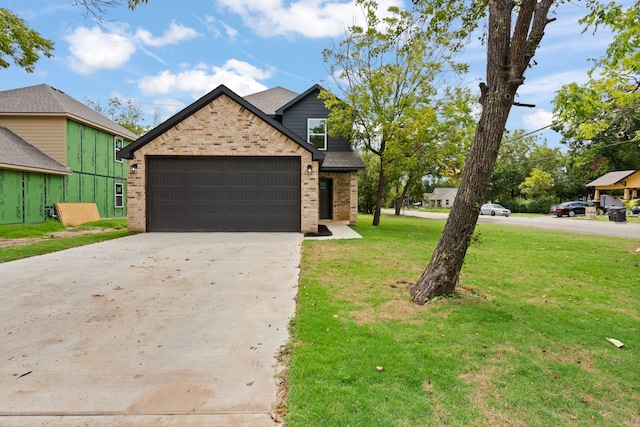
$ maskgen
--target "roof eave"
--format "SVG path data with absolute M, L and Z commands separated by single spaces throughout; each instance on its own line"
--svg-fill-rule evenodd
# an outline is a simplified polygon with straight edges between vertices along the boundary
M 301 100 L 305 98 L 314 91 L 318 90 L 320 91 L 325 89 L 318 84 L 314 84 L 314 85 L 298 96 L 283 106 L 276 110 L 276 115 L 283 115 L 285 110 L 299 102 Z
M 323 172 L 349 172 L 363 170 L 366 168 L 364 166 L 360 167 L 327 167 L 321 166 L 320 171 Z
M 23 165 L 16 165 L 12 164 L 0 163 L 0 169 L 5 169 L 10 170 L 21 171 L 34 172 L 48 174 L 65 176 L 72 175 L 72 173 L 70 170 L 62 171 L 64 170 L 59 170 L 43 168 L 31 167 Z

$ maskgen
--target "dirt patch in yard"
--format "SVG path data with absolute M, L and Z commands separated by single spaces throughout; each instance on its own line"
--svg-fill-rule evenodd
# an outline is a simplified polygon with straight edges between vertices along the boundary
M 62 239 L 74 237 L 91 234 L 98 234 L 113 231 L 116 229 L 97 229 L 95 230 L 89 230 L 75 231 L 71 230 L 49 233 L 51 234 L 45 237 L 22 238 L 10 239 L 4 238 L 0 238 L 0 249 L 10 247 L 20 246 L 42 241 L 57 239 Z

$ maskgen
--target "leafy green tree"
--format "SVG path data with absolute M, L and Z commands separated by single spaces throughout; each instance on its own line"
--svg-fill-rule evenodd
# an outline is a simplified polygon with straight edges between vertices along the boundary
M 360 154 L 365 165 L 365 169 L 358 174 L 358 211 L 368 214 L 373 214 L 376 205 L 377 193 L 377 188 L 379 165 L 379 157 L 369 151 L 365 151 Z
M 16 65 L 31 73 L 35 70 L 35 65 L 43 54 L 47 58 L 53 57 L 54 42 L 41 36 L 39 32 L 29 27 L 28 23 L 9 10 L 0 6 L 0 68 L 8 68 L 11 60 Z M 98 20 L 103 21 L 107 8 L 117 7 L 121 4 L 121 0 L 75 0 L 73 4 L 82 6 Z M 147 0 L 127 0 L 128 7 L 133 11 L 138 5 L 149 2 Z
M 11 59 L 18 66 L 30 73 L 34 71 L 36 62 L 39 60 L 41 55 L 48 57 L 53 57 L 54 43 L 50 40 L 44 38 L 36 31 L 30 28 L 25 21 L 5 8 L 0 8 L 0 68 L 9 68 Z
M 615 34 L 613 42 L 609 46 L 605 56 L 595 61 L 588 82 L 582 85 L 571 83 L 561 89 L 554 100 L 554 113 L 559 120 L 555 128 L 563 134 L 563 142 L 569 146 L 574 156 L 579 157 L 583 175 L 587 180 L 613 170 L 635 169 L 640 163 L 640 114 L 640 36 L 640 3 L 625 8 L 615 3 L 597 6 L 580 22 L 596 29 L 603 27 L 609 28 Z
M 462 166 L 466 152 L 471 143 L 474 124 L 471 95 L 468 90 L 456 88 L 444 90 L 445 94 L 440 100 L 435 100 L 435 108 L 422 110 L 425 114 L 419 119 L 423 126 L 407 141 L 400 141 L 396 144 L 390 145 L 387 157 L 393 159 L 389 166 L 388 180 L 392 188 L 396 188 L 395 195 L 395 213 L 399 216 L 402 205 L 409 193 L 423 187 L 421 182 L 423 177 L 427 175 L 431 176 L 451 174 L 454 164 L 460 170 Z
M 505 132 L 504 136 L 487 191 L 487 200 L 495 200 L 512 199 L 519 196 L 519 186 L 529 174 L 532 168 L 530 158 L 531 153 L 538 142 L 537 136 L 533 135 L 525 136 L 523 130 L 519 130 L 514 132 Z
M 545 196 L 549 196 L 554 184 L 553 177 L 549 173 L 534 167 L 530 174 L 519 186 L 522 193 L 526 196 L 534 198 Z
M 87 99 L 84 100 L 87 105 L 99 113 L 107 117 L 139 136 L 142 135 L 150 130 L 150 126 L 144 124 L 143 111 L 140 103 L 130 99 L 125 101 L 117 97 L 108 100 L 107 107 L 103 107 L 100 103 Z
M 348 138 L 358 147 L 368 151 L 379 157 L 379 166 L 376 203 L 372 225 L 379 225 L 381 209 L 391 167 L 394 163 L 407 161 L 412 152 L 417 152 L 416 145 L 423 143 L 420 138 L 437 114 L 434 109 L 438 91 L 437 85 L 443 77 L 445 71 L 462 72 L 467 68 L 456 63 L 446 50 L 451 41 L 440 33 L 432 33 L 426 30 L 425 23 L 420 16 L 396 7 L 390 7 L 387 16 L 381 18 L 377 15 L 378 5 L 374 0 L 355 0 L 365 11 L 365 26 L 354 25 L 349 27 L 345 39 L 331 49 L 325 49 L 323 53 L 325 63 L 329 64 L 330 73 L 340 93 L 340 99 L 328 91 L 321 94 L 329 110 L 328 127 L 331 134 Z M 415 180 L 411 172 L 408 181 Z
M 454 294 L 463 262 L 477 222 L 479 209 L 485 197 L 499 150 L 506 123 L 512 107 L 517 90 L 524 82 L 524 72 L 530 66 L 536 50 L 543 38 L 545 27 L 554 20 L 548 17 L 555 0 L 523 0 L 516 2 L 509 0 L 488 0 L 474 3 L 472 7 L 482 11 L 488 9 L 487 32 L 486 38 L 487 52 L 486 82 L 480 84 L 480 102 L 482 110 L 477 126 L 473 144 L 468 155 L 456 199 L 440 239 L 425 272 L 411 288 L 411 294 L 414 302 L 422 304 L 436 296 Z M 441 16 L 449 17 L 453 6 L 468 5 L 462 0 L 453 0 L 444 4 L 439 3 Z M 463 28 L 475 29 L 478 20 L 462 21 Z M 413 0 L 420 6 L 424 3 L 419 0 Z M 469 17 L 474 18 L 474 14 L 470 12 Z

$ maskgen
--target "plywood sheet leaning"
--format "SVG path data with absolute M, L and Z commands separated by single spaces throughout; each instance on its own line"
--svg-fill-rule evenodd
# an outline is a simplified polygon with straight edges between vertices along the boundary
M 96 203 L 56 203 L 55 206 L 58 217 L 64 226 L 73 226 L 95 221 L 101 220 Z

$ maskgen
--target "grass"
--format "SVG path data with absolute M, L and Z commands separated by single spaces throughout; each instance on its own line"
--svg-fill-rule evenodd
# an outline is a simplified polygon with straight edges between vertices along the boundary
M 134 233 L 127 231 L 127 219 L 108 219 L 72 227 L 65 227 L 59 221 L 49 220 L 43 223 L 37 224 L 0 225 L 0 238 L 11 239 L 43 239 L 30 243 L 12 246 L 0 247 L 0 262 L 5 262 L 33 256 L 40 255 L 70 248 L 126 236 Z M 76 232 L 88 231 L 89 230 L 101 231 L 94 234 L 74 235 L 67 237 L 60 237 L 52 238 L 52 233 L 65 231 Z
M 419 426 L 446 425 L 457 426 L 640 425 L 640 252 L 640 239 L 625 239 L 545 231 L 480 223 L 477 228 L 478 242 L 469 249 L 456 298 L 442 298 L 423 307 L 411 304 L 406 286 L 422 274 L 445 222 L 407 217 L 383 216 L 380 227 L 370 227 L 371 218 L 364 215 L 356 229 L 364 238 L 356 240 L 308 241 L 304 243 L 297 313 L 292 325 L 290 349 L 286 422 L 291 426 Z M 614 337 L 626 344 L 620 350 L 604 339 Z

